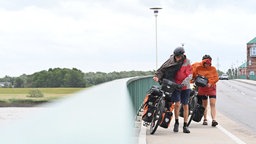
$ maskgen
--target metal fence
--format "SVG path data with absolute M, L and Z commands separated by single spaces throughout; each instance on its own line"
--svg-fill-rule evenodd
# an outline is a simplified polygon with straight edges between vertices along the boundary
M 132 100 L 134 114 L 135 112 L 137 115 L 143 103 L 143 101 L 146 95 L 148 90 L 150 89 L 152 85 L 159 85 L 151 78 L 154 76 L 146 76 L 144 77 L 138 77 L 130 79 L 127 83 L 127 85 L 129 92 L 131 100 Z

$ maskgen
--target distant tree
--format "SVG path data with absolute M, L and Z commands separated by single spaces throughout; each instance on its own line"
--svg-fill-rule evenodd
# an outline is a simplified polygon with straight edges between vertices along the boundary
M 65 72 L 66 70 L 64 69 L 56 68 L 54 69 L 50 69 L 48 70 L 48 74 L 47 85 L 50 87 L 61 87 L 63 86 L 64 78 L 66 72 Z
M 75 68 L 74 68 L 71 70 L 67 71 L 67 72 L 64 77 L 64 86 L 67 87 L 85 87 L 85 82 L 83 78 L 84 78 L 84 73 L 81 73 L 83 72 Z
M 66 68 L 49 68 L 48 70 L 44 70 L 37 72 L 34 73 L 30 75 L 26 75 L 24 74 L 19 77 L 11 77 L 7 76 L 3 78 L 0 78 L 0 81 L 12 83 L 15 87 L 29 87 L 33 88 L 44 87 L 87 87 L 109 81 L 122 78 L 132 77 L 136 76 L 153 75 L 154 71 L 126 71 L 116 72 L 116 71 L 108 73 L 100 72 L 92 72 L 84 73 L 80 70 L 75 68 L 70 69 Z
M 229 78 L 233 79 L 234 77 L 234 69 L 233 68 L 229 69 L 228 70 L 227 75 L 228 73 Z
M 223 74 L 225 72 L 223 72 L 219 70 L 217 70 L 219 76 Z
M 16 79 L 15 77 L 14 87 L 19 88 L 23 88 L 24 86 L 24 81 L 21 77 L 17 77 Z
M 32 87 L 48 87 L 47 82 L 48 78 L 48 74 L 47 71 L 44 70 L 33 74 L 32 77 Z

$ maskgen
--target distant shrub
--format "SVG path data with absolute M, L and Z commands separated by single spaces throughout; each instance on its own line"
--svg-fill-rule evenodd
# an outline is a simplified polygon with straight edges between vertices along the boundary
M 38 89 L 34 89 L 29 91 L 29 95 L 26 97 L 33 97 L 37 98 L 38 97 L 42 97 L 45 95 Z

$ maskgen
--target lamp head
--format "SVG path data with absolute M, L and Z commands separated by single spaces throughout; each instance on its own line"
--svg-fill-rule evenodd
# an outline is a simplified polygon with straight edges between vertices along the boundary
M 153 10 L 155 15 L 157 15 L 159 10 L 163 9 L 159 7 L 154 7 L 149 9 Z

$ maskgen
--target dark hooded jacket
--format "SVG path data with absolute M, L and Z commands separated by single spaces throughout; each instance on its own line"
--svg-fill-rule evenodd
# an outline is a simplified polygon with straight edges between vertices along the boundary
M 185 54 L 184 57 L 181 61 L 177 62 L 175 60 L 174 55 L 171 55 L 169 59 L 165 62 L 162 65 L 155 73 L 156 74 L 154 75 L 158 77 L 160 81 L 164 79 L 169 79 L 167 80 L 175 81 L 175 78 L 176 74 L 181 67 L 183 63 L 183 62 L 186 58 Z

